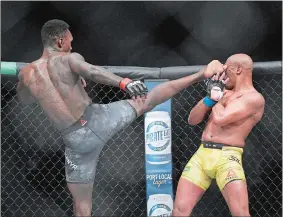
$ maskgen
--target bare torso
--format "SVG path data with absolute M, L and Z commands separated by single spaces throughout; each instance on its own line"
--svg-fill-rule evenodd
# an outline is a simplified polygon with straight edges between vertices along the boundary
M 83 86 L 79 75 L 71 71 L 68 62 L 68 54 L 61 53 L 53 55 L 49 55 L 48 57 L 44 57 L 28 65 L 26 70 L 32 70 L 33 74 L 32 76 L 36 78 L 36 88 L 39 88 L 34 96 L 47 116 L 57 129 L 65 129 L 79 119 L 91 101 Z
M 223 126 L 217 126 L 213 121 L 213 114 L 211 113 L 204 131 L 202 135 L 202 141 L 209 141 L 217 143 L 220 143 L 233 146 L 241 147 L 245 147 L 245 141 L 247 137 L 252 129 L 261 119 L 263 113 L 263 109 L 257 111 L 252 115 L 248 117 L 233 123 Z M 230 91 L 220 100 L 228 104 L 232 102 L 232 100 L 241 100 L 241 97 L 235 99 L 233 96 L 234 92 Z M 255 91 L 257 90 L 251 91 L 243 94 L 260 94 Z

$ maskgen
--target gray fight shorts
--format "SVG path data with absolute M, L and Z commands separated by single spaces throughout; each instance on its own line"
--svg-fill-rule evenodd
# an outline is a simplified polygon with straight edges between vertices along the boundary
M 136 110 L 130 105 L 128 101 L 125 100 L 107 104 L 92 104 L 88 106 L 80 119 L 61 133 L 66 146 L 65 149 L 65 170 L 67 182 L 72 183 L 83 183 L 81 184 L 93 183 L 95 178 L 96 168 L 99 156 L 104 146 L 108 141 L 112 137 L 121 130 L 125 128 L 133 122 L 137 118 Z

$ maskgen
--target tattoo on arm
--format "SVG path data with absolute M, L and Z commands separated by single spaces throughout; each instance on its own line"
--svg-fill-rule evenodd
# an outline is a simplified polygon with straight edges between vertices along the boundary
M 85 63 L 81 63 L 80 65 L 82 70 L 81 71 L 81 76 L 84 77 L 88 78 L 98 83 L 105 84 L 117 87 L 119 87 L 120 82 L 122 79 L 121 77 L 117 76 L 114 74 L 107 71 L 101 67 L 92 65 Z
M 74 53 L 70 55 L 69 62 L 70 67 L 72 71 L 78 74 L 83 77 L 91 80 L 98 83 L 119 87 L 120 82 L 123 78 L 120 77 L 112 73 L 107 71 L 102 67 L 93 65 L 88 63 L 84 61 L 83 57 L 78 54 Z

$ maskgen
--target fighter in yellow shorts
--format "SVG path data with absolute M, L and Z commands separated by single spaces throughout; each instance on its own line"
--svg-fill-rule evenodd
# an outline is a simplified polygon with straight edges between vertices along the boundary
M 228 58 L 224 66 L 225 74 L 213 76 L 207 83 L 208 96 L 198 102 L 198 103 L 191 111 L 188 120 L 189 124 L 194 125 L 199 124 L 204 118 L 207 112 L 211 112 L 210 116 L 202 136 L 202 141 L 199 148 L 190 160 L 186 166 L 179 181 L 177 191 L 173 212 L 173 216 L 190 216 L 193 209 L 204 193 L 209 188 L 212 179 L 216 179 L 217 184 L 223 195 L 229 207 L 232 216 L 250 216 L 249 209 L 248 194 L 244 171 L 242 165 L 242 155 L 245 144 L 245 140 L 254 126 L 261 120 L 264 110 L 265 101 L 263 97 L 253 86 L 252 78 L 253 62 L 251 58 L 245 54 L 237 54 Z

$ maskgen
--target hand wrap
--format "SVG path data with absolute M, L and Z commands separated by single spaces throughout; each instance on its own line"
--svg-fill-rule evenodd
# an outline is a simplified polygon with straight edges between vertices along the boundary
M 128 93 L 132 96 L 141 96 L 146 95 L 148 91 L 147 88 L 144 83 L 138 80 L 139 81 L 132 81 L 132 80 L 128 78 L 124 78 L 120 83 L 120 85 L 119 85 L 121 89 Z

